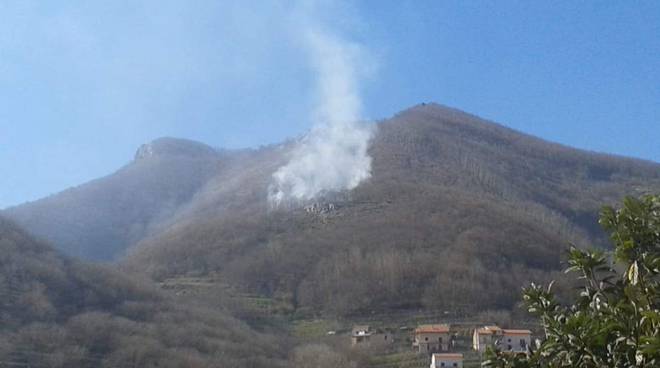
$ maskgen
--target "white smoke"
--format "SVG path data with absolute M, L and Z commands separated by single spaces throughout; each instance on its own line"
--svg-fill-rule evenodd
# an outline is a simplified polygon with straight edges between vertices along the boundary
M 271 206 L 276 207 L 284 203 L 310 200 L 324 193 L 353 189 L 371 175 L 371 158 L 368 154 L 368 147 L 373 128 L 361 121 L 361 100 L 358 88 L 360 73 L 358 67 L 362 49 L 356 44 L 347 42 L 325 31 L 307 27 L 305 34 L 305 44 L 309 51 L 311 62 L 317 74 L 317 83 L 319 102 L 313 117 L 314 125 L 308 135 L 303 138 L 293 150 L 291 160 L 273 174 L 273 181 L 268 190 L 268 198 Z

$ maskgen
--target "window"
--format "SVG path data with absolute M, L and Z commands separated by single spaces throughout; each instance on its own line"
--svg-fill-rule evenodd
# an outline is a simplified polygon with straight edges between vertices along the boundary
M 442 361 L 440 366 L 442 367 L 445 367 L 445 363 L 443 362 Z
M 522 348 L 526 348 L 526 340 L 524 339 L 520 339 L 520 347 Z
M 455 361 L 453 364 L 453 367 L 457 367 L 458 365 Z
M 442 337 L 439 337 L 438 339 L 439 343 L 442 343 Z
M 509 338 L 508 340 L 509 344 L 511 342 L 511 338 Z
M 508 346 L 508 350 L 512 350 L 512 345 L 509 344 Z
M 425 341 L 428 341 L 428 337 L 425 337 Z

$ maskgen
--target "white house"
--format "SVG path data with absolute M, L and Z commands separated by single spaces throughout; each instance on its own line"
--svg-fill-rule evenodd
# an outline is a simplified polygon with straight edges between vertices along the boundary
M 490 325 L 475 329 L 473 336 L 473 349 L 483 353 L 489 345 L 502 351 L 518 353 L 527 353 L 531 342 L 531 330 L 511 329 L 502 329 L 494 325 Z
M 503 336 L 499 341 L 498 348 L 503 351 L 518 353 L 528 353 L 531 340 L 531 330 L 509 329 L 503 329 Z
M 394 343 L 395 339 L 394 334 L 389 331 L 383 330 L 373 330 L 367 325 L 357 325 L 352 328 L 351 339 L 352 346 L 361 346 L 380 347 Z
M 421 325 L 416 328 L 414 332 L 414 337 L 412 347 L 420 353 L 434 353 L 444 351 L 448 351 L 451 343 L 450 326 L 446 324 L 436 324 L 432 325 Z
M 353 327 L 351 336 L 352 344 L 353 346 L 364 343 L 368 344 L 372 335 L 372 331 L 368 325 L 357 325 Z
M 432 355 L 430 368 L 452 367 L 463 368 L 463 355 L 460 353 L 436 353 Z

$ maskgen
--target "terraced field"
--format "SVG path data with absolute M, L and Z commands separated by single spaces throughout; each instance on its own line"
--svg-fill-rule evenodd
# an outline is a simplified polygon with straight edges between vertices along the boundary
M 462 353 L 464 357 L 464 368 L 480 367 L 481 359 L 480 355 L 471 349 L 472 333 L 475 327 L 494 323 L 489 320 L 479 320 L 470 316 L 443 310 L 406 310 L 373 312 L 366 315 L 337 318 L 328 316 L 306 317 L 294 312 L 284 299 L 269 298 L 240 291 L 232 288 L 216 277 L 181 277 L 164 280 L 160 286 L 177 297 L 207 299 L 211 294 L 224 299 L 224 305 L 240 304 L 241 309 L 249 311 L 255 322 L 277 325 L 285 330 L 292 339 L 302 344 L 323 344 L 334 347 L 350 355 L 358 356 L 367 368 L 420 368 L 429 366 L 430 360 L 429 355 L 416 353 L 412 349 L 412 332 L 417 325 L 435 323 L 449 323 L 456 342 L 450 352 Z M 392 338 L 393 343 L 351 346 L 351 330 L 353 326 L 367 324 L 375 332 L 387 332 Z M 516 327 L 538 331 L 538 327 L 535 323 L 527 321 L 516 322 Z

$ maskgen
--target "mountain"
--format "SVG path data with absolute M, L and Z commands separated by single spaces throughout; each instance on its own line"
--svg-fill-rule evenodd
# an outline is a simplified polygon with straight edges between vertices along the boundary
M 129 194 L 122 184 L 128 170 L 136 177 L 153 177 L 139 159 L 111 176 L 64 193 L 7 211 L 8 215 L 46 239 L 60 239 L 65 232 L 72 240 L 83 236 L 98 240 L 78 250 L 78 254 L 116 256 L 120 250 L 130 249 L 120 265 L 159 280 L 191 275 L 211 277 L 234 288 L 280 300 L 299 312 L 350 314 L 385 308 L 426 308 L 471 310 L 510 308 L 517 300 L 521 282 L 556 278 L 567 244 L 608 246 L 595 220 L 601 205 L 618 203 L 623 196 L 660 191 L 660 164 L 651 162 L 583 151 L 538 139 L 460 111 L 435 104 L 420 104 L 379 123 L 369 149 L 373 160 L 372 177 L 350 192 L 330 194 L 304 206 L 269 210 L 265 197 L 272 173 L 287 160 L 296 141 L 247 151 L 203 154 L 195 183 L 174 200 L 162 198 L 168 205 L 162 210 L 161 191 L 150 188 L 155 185 L 171 185 L 172 191 L 189 175 L 178 172 L 188 166 L 175 160 L 190 160 L 186 154 L 162 156 L 155 167 L 169 169 L 171 184 L 152 179 L 139 187 L 145 197 L 125 202 L 120 211 L 112 204 L 96 206 L 90 188 L 101 198 L 107 185 Z M 77 208 L 97 209 L 95 229 L 74 227 L 78 220 L 56 224 L 51 218 L 61 212 L 81 220 Z M 124 234 L 121 240 L 103 244 L 104 232 Z M 64 198 L 75 198 L 76 207 L 60 205 Z M 141 208 L 146 203 L 154 208 L 144 215 Z M 129 231 L 138 218 L 139 231 Z M 122 226 L 111 226 L 118 217 Z
M 660 191 L 660 165 L 656 163 L 577 150 L 531 137 L 463 112 L 433 104 L 415 106 L 379 124 L 371 145 L 373 176 L 350 193 L 341 193 L 317 200 L 308 212 L 301 207 L 269 211 L 264 197 L 271 173 L 287 159 L 287 147 L 269 147 L 245 157 L 237 170 L 223 173 L 210 180 L 178 216 L 170 227 L 141 241 L 123 262 L 129 268 L 142 270 L 159 280 L 188 274 L 212 275 L 232 285 L 289 302 L 294 309 L 350 314 L 382 308 L 440 308 L 468 310 L 511 307 L 517 300 L 521 282 L 556 277 L 568 244 L 608 246 L 596 220 L 601 205 L 617 203 L 623 196 Z
M 143 238 L 154 226 L 170 217 L 180 206 L 184 204 L 212 177 L 222 168 L 225 155 L 201 143 L 179 139 L 162 138 L 139 148 L 133 161 L 113 174 L 34 202 L 7 209 L 3 214 L 40 237 L 49 241 L 68 254 L 86 259 L 109 260 L 121 254 L 125 248 Z
M 117 271 L 107 266 L 94 265 L 70 259 L 29 235 L 13 223 L 0 217 L 0 331 L 0 365 L 5 366 L 58 367 L 197 367 L 226 366 L 279 367 L 284 360 L 281 342 L 266 334 L 258 333 L 234 318 L 225 310 L 217 308 L 210 309 L 173 300 L 146 282 Z

